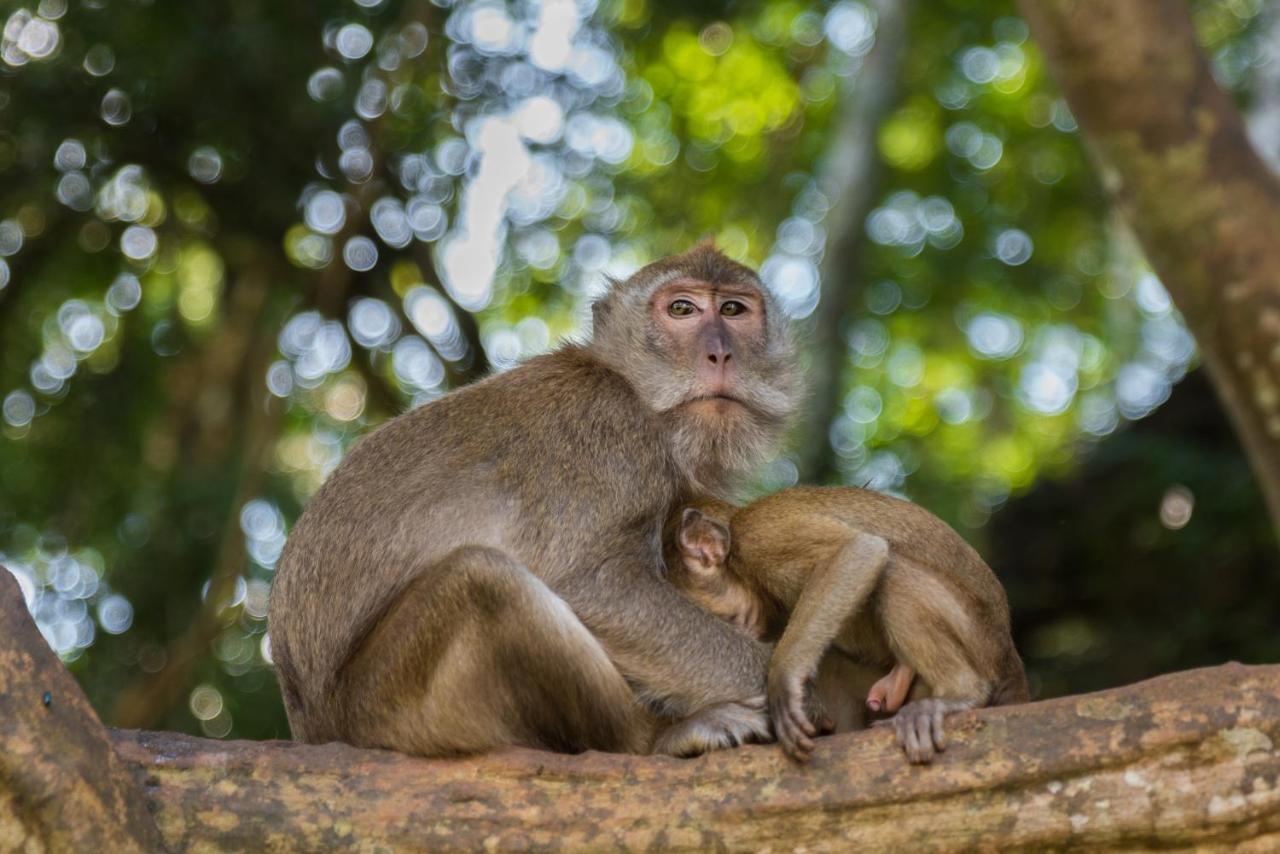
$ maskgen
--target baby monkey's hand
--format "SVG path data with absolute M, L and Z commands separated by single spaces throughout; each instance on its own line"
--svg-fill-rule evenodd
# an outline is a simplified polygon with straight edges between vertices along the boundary
M 818 735 L 833 732 L 834 725 L 826 713 L 815 691 L 812 678 L 803 673 L 770 673 L 768 688 L 769 713 L 776 737 L 786 754 L 797 762 L 806 762 L 811 758 L 814 745 L 813 739 Z

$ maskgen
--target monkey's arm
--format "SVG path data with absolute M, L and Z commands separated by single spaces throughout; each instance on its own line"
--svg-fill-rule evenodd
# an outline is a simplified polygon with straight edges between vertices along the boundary
M 718 703 L 745 703 L 764 695 L 766 670 L 772 648 L 757 641 L 695 605 L 640 561 L 620 559 L 601 568 L 594 583 L 608 588 L 606 592 L 579 585 L 560 591 L 575 612 L 605 647 L 611 659 L 645 701 L 674 717 L 683 717 Z
M 806 581 L 770 663 L 768 673 L 768 692 L 770 712 L 780 742 L 789 756 L 802 761 L 810 757 L 817 729 L 806 711 L 807 683 L 816 671 L 819 661 L 847 619 L 862 608 L 878 582 L 888 561 L 889 547 L 885 539 L 859 531 L 828 561 L 818 565 Z

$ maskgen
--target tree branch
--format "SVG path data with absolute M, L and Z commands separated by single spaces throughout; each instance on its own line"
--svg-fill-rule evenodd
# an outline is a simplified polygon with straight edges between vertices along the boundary
M 1276 527 L 1280 532 L 1280 240 L 1280 184 L 1254 152 L 1232 99 L 1216 82 L 1197 43 L 1186 5 L 1178 0 L 1126 0 L 1112 3 L 1065 0 L 1022 0 L 1021 6 L 1096 159 L 1105 188 L 1138 237 L 1144 251 L 1194 333 L 1218 393 L 1245 448 Z
M 551 847 L 569 850 L 691 849 L 932 850 L 1103 848 L 1275 849 L 1280 839 L 1280 666 L 1250 667 L 1234 664 L 1166 676 L 1123 688 L 1021 706 L 979 710 L 949 718 L 950 746 L 932 767 L 909 766 L 887 729 L 821 738 L 811 764 L 799 767 L 773 746 L 750 746 L 689 760 L 589 753 L 578 757 L 515 749 L 467 760 L 427 760 L 335 744 L 311 746 L 282 742 L 224 742 L 168 733 L 116 731 L 107 738 L 74 682 L 40 638 L 8 573 L 0 572 L 0 737 L 0 847 L 21 849 L 32 839 L 66 851 L 156 849 L 148 812 L 171 850 L 464 850 Z M 39 694 L 51 685 L 52 704 L 43 707 Z M 141 783 L 144 805 L 127 777 Z
M 774 746 L 751 746 L 690 760 L 598 754 L 568 756 L 517 749 L 472 760 L 423 760 L 340 745 L 304 746 L 273 742 L 216 742 L 176 734 L 116 732 L 116 748 L 146 784 L 157 822 L 171 847 L 298 849 L 373 848 L 432 850 L 526 849 L 790 849 L 943 850 L 1193 846 L 1226 847 L 1248 839 L 1259 850 L 1280 844 L 1280 752 L 1280 667 L 1225 666 L 1168 676 L 1113 691 L 953 716 L 949 749 L 931 768 L 909 766 L 887 730 L 822 738 L 811 766 L 796 766 Z
M 161 838 L 140 790 L 112 747 L 112 743 L 77 683 L 46 644 L 29 616 L 18 582 L 6 569 L 0 569 L 0 714 L 0 851 L 160 851 Z

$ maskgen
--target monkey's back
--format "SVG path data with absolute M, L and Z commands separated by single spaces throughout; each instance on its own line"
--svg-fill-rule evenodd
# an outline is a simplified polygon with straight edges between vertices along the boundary
M 674 478 L 657 432 L 662 427 L 622 378 L 571 346 L 457 391 L 394 418 L 359 441 L 308 504 L 290 536 L 277 571 L 268 620 L 275 656 L 296 736 L 309 740 L 338 737 L 323 720 L 336 673 L 389 602 L 414 578 L 452 550 L 465 545 L 489 546 L 506 551 L 555 589 L 560 581 L 588 571 L 622 548 L 640 550 L 657 538 L 650 529 L 672 498 Z M 610 518 L 631 520 L 602 529 L 598 507 L 610 507 Z M 579 567 L 556 562 L 556 555 L 578 555 Z M 606 466 L 619 477 L 599 477 Z M 308 708 L 294 721 L 299 706 Z
M 883 538 L 890 545 L 890 558 L 868 614 L 850 622 L 849 631 L 860 648 L 886 654 L 879 612 L 891 601 L 937 606 L 948 600 L 954 601 L 968 618 L 983 627 L 982 632 L 956 633 L 956 642 L 967 645 L 976 664 L 999 680 L 1010 669 L 1022 670 L 1013 648 L 1007 597 L 997 577 L 977 553 L 953 528 L 919 505 L 870 490 L 847 487 L 798 487 L 785 489 L 762 498 L 739 510 L 733 517 L 731 547 L 735 569 L 749 581 L 764 590 L 789 613 L 815 566 L 832 558 L 848 542 L 851 532 L 862 532 Z M 798 551 L 797 540 L 806 545 Z
M 992 572 L 976 551 L 952 528 L 934 514 L 914 503 L 870 490 L 850 487 L 799 486 L 778 491 L 755 501 L 738 511 L 733 520 L 734 537 L 744 554 L 749 553 L 753 561 L 780 559 L 794 551 L 794 543 L 788 541 L 787 529 L 812 530 L 814 518 L 824 517 L 846 528 L 879 536 L 888 542 L 895 557 L 905 558 L 956 578 L 968 586 L 980 586 L 988 582 L 998 584 Z

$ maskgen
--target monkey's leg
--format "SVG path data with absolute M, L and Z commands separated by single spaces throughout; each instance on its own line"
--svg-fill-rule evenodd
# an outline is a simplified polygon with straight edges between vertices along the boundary
M 861 610 L 878 582 L 888 561 L 889 548 L 885 539 L 858 531 L 829 562 L 818 566 L 807 580 L 770 662 L 768 681 L 770 713 L 779 741 L 788 755 L 799 761 L 808 760 L 818 730 L 807 711 L 809 682 L 815 673 L 820 659 L 848 618 Z
M 889 648 L 898 662 L 912 668 L 931 691 L 932 696 L 908 702 L 894 717 L 878 724 L 892 726 L 910 762 L 925 765 L 946 747 L 944 719 L 950 713 L 984 706 L 989 702 L 995 681 L 994 671 L 985 664 L 993 655 L 986 641 L 989 630 L 973 617 L 961 596 L 927 569 L 903 560 L 896 565 L 880 597 L 879 614 Z
M 868 710 L 864 700 L 880 676 L 880 670 L 855 659 L 833 646 L 823 657 L 819 665 L 814 688 L 820 703 L 834 725 L 833 731 L 839 733 L 862 730 L 869 725 Z
M 462 755 L 513 744 L 572 753 L 592 749 L 619 752 L 646 752 L 651 734 L 647 716 L 601 646 L 566 605 L 544 583 L 501 551 L 483 547 L 462 547 L 418 574 L 386 611 L 339 678 L 346 736 L 356 745 L 391 748 L 419 755 Z
M 698 752 L 752 740 L 768 728 L 768 715 L 754 700 L 765 695 L 765 676 L 772 649 L 699 607 L 654 571 L 646 560 L 609 561 L 597 571 L 561 583 L 558 590 L 601 644 L 642 701 L 665 721 L 700 718 L 704 732 L 720 729 Z M 723 714 L 731 706 L 733 714 Z

